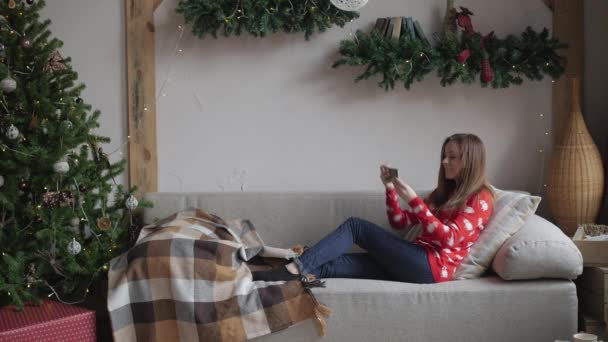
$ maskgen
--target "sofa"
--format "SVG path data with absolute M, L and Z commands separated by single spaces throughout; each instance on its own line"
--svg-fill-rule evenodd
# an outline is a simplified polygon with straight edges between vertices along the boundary
M 492 341 L 496 342 L 568 340 L 577 330 L 578 301 L 575 285 L 571 279 L 547 278 L 505 280 L 490 269 L 477 279 L 457 280 L 435 284 L 413 284 L 388 281 L 355 279 L 327 279 L 325 288 L 311 289 L 318 300 L 331 308 L 333 312 L 328 322 L 327 336 L 319 336 L 316 325 L 310 320 L 276 333 L 254 339 L 265 342 L 292 341 L 465 341 Z M 153 203 L 153 208 L 144 209 L 143 219 L 147 224 L 187 207 L 198 207 L 227 219 L 236 218 L 249 218 L 268 246 L 289 247 L 297 244 L 312 245 L 349 217 L 360 217 L 390 229 L 385 212 L 385 200 L 383 192 L 342 192 L 236 193 L 222 192 L 218 193 L 148 193 L 143 197 Z M 536 231 L 535 225 L 543 225 L 548 234 L 562 234 L 549 222 L 533 215 L 524 223 L 529 231 Z M 507 257 L 501 264 L 501 268 L 509 268 Z M 532 267 L 544 267 L 542 262 L 532 263 Z M 352 251 L 362 251 L 355 246 Z

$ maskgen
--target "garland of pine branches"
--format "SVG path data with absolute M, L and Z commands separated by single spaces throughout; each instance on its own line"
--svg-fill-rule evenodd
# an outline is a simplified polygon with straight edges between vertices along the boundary
M 477 31 L 468 42 L 471 54 L 465 63 L 459 63 L 455 57 L 463 50 L 460 39 L 435 36 L 436 46 L 429 46 L 413 36 L 406 30 L 399 39 L 385 37 L 375 29 L 368 34 L 358 31 L 352 40 L 342 40 L 339 51 L 342 57 L 333 64 L 334 69 L 342 65 L 359 66 L 367 66 L 361 75 L 355 78 L 355 82 L 378 75 L 382 77 L 378 85 L 386 90 L 394 89 L 395 83 L 402 83 L 408 91 L 414 81 L 421 81 L 429 72 L 436 71 L 442 86 L 451 85 L 459 81 L 468 85 L 479 79 L 483 87 L 490 85 L 494 88 L 506 88 L 513 84 L 518 85 L 526 78 L 533 80 L 541 80 L 546 74 L 556 80 L 564 71 L 565 58 L 557 54 L 557 50 L 568 47 L 554 38 L 550 38 L 548 30 L 544 29 L 539 33 L 529 27 L 518 37 L 510 35 L 503 39 L 495 37 L 485 43 L 485 51 L 489 54 L 490 62 L 495 74 L 491 82 L 485 83 L 480 79 L 482 55 L 481 43 L 482 37 Z
M 194 0 L 181 0 L 175 10 L 184 16 L 185 22 L 191 26 L 193 34 L 202 39 L 209 33 L 216 39 L 219 32 L 225 36 L 236 35 L 246 32 L 257 37 L 264 37 L 270 33 L 282 32 L 291 33 L 303 32 L 307 41 L 315 31 L 324 32 L 333 25 L 343 26 L 347 23 L 359 17 L 359 12 L 343 11 L 332 5 L 330 0 Z

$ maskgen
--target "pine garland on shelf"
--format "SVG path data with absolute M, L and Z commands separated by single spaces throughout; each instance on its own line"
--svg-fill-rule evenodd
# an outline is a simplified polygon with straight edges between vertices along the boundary
M 219 0 L 181 0 L 175 10 L 183 15 L 186 23 L 192 26 L 192 33 L 201 39 L 210 33 L 214 38 L 218 38 L 218 30 L 225 36 L 239 35 L 243 32 L 247 32 L 256 37 L 264 37 L 270 33 L 282 32 L 291 33 L 304 32 L 307 41 L 315 31 L 324 32 L 333 25 L 343 26 L 347 23 L 359 17 L 359 12 L 342 11 L 336 7 L 328 0 L 258 0 L 254 1 L 236 0 L 225 1 Z
M 544 29 L 539 33 L 529 27 L 518 37 L 510 35 L 503 39 L 497 38 L 491 33 L 485 36 L 473 31 L 469 16 L 473 14 L 465 8 L 460 14 L 455 11 L 454 20 L 460 17 L 459 26 L 465 28 L 460 37 L 454 32 L 434 35 L 436 46 L 431 46 L 405 26 L 398 38 L 393 38 L 389 33 L 387 37 L 381 30 L 375 29 L 368 34 L 358 30 L 352 40 L 342 40 L 339 51 L 342 57 L 333 64 L 334 69 L 342 65 L 366 66 L 364 72 L 355 78 L 356 82 L 379 74 L 383 79 L 377 84 L 386 90 L 394 89 L 395 83 L 402 83 L 408 91 L 414 81 L 420 81 L 429 73 L 435 70 L 440 78 L 442 86 L 451 85 L 458 81 L 467 84 L 474 83 L 479 77 L 482 87 L 490 85 L 494 88 L 506 88 L 513 84 L 518 85 L 526 78 L 533 80 L 540 80 L 546 75 L 557 79 L 564 71 L 565 58 L 557 54 L 557 50 L 567 47 L 555 38 L 550 38 L 548 30 Z

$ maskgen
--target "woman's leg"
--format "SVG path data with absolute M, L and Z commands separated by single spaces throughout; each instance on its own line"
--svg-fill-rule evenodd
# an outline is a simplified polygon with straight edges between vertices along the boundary
M 348 278 L 365 279 L 388 280 L 396 280 L 388 273 L 367 253 L 348 253 L 337 257 L 313 270 L 312 273 L 317 278 Z
M 350 249 L 354 243 L 366 250 L 371 258 L 396 280 L 400 281 L 418 283 L 434 283 L 432 276 L 425 249 L 402 239 L 398 236 L 370 222 L 357 218 L 350 218 L 342 224 L 333 232 L 328 235 L 312 247 L 308 249 L 300 257 L 293 259 L 302 274 L 315 274 L 316 269 L 340 256 Z

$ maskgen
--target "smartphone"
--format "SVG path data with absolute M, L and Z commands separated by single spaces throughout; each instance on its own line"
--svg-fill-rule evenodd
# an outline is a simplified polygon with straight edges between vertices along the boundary
M 394 168 L 387 168 L 390 176 L 392 179 L 397 178 L 398 178 L 398 169 Z

